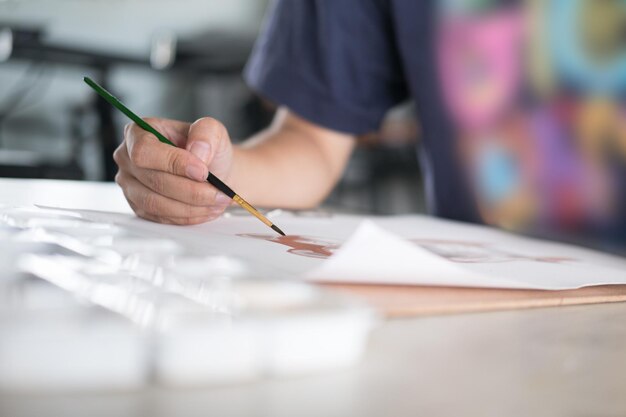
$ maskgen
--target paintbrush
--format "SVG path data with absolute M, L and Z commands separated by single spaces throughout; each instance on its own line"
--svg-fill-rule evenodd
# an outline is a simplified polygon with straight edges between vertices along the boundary
M 92 88 L 105 100 L 123 113 L 140 127 L 146 131 L 156 136 L 160 142 L 173 146 L 177 146 L 129 109 L 118 99 L 101 86 L 88 77 L 84 77 L 84 82 Z M 285 233 L 250 204 L 237 194 L 228 186 L 218 178 L 209 172 L 207 180 L 210 184 L 229 197 L 238 204 L 265 224 L 281 235 L 285 236 Z

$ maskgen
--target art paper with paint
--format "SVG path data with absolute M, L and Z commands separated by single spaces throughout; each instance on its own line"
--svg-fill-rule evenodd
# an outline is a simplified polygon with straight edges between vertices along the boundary
M 78 211 L 83 218 L 114 223 L 122 227 L 138 229 L 174 239 L 187 247 L 189 252 L 238 256 L 265 270 L 274 270 L 281 275 L 311 281 L 510 288 L 567 289 L 606 284 L 626 284 L 626 259 L 574 246 L 528 238 L 489 227 L 455 222 L 419 215 L 384 217 L 371 217 L 352 215 L 301 216 L 296 213 L 283 212 L 279 215 L 280 225 L 288 235 L 284 237 L 267 233 L 254 219 L 231 211 L 216 221 L 196 226 L 185 227 L 156 224 L 139 219 L 131 215 L 88 211 Z

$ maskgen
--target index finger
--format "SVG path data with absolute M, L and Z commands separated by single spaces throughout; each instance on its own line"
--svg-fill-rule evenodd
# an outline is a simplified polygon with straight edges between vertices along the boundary
M 140 168 L 149 169 L 166 172 L 181 176 L 185 176 L 191 179 L 199 181 L 205 181 L 208 175 L 208 167 L 198 158 L 187 150 L 162 143 L 153 135 L 145 131 L 134 123 L 128 130 L 125 142 L 130 160 L 136 166 Z
M 186 146 L 190 123 L 175 120 L 158 118 L 147 117 L 142 119 L 172 142 L 178 147 L 184 148 Z M 145 132 L 140 128 L 137 130 L 132 130 L 132 126 L 139 127 L 136 124 L 131 122 L 126 125 L 124 129 L 124 133 L 125 139 L 136 132 Z

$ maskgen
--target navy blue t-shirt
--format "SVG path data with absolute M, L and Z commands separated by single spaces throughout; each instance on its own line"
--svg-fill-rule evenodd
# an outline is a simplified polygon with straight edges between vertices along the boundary
M 424 135 L 418 148 L 430 212 L 439 216 L 466 221 L 483 222 L 517 230 L 600 230 L 625 236 L 626 202 L 626 112 L 623 99 L 626 88 L 626 58 L 623 30 L 626 19 L 626 2 L 619 0 L 555 0 L 542 2 L 518 0 L 281 0 L 272 3 L 267 21 L 244 74 L 249 85 L 265 97 L 312 122 L 337 131 L 360 134 L 376 130 L 389 107 L 413 98 Z

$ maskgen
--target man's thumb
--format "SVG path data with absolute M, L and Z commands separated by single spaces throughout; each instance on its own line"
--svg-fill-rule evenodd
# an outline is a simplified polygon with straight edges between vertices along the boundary
M 221 142 L 227 135 L 226 130 L 222 124 L 214 118 L 207 117 L 196 120 L 190 127 L 187 139 L 186 149 L 208 165 L 211 161 L 214 155 L 214 150 L 218 148 Z

